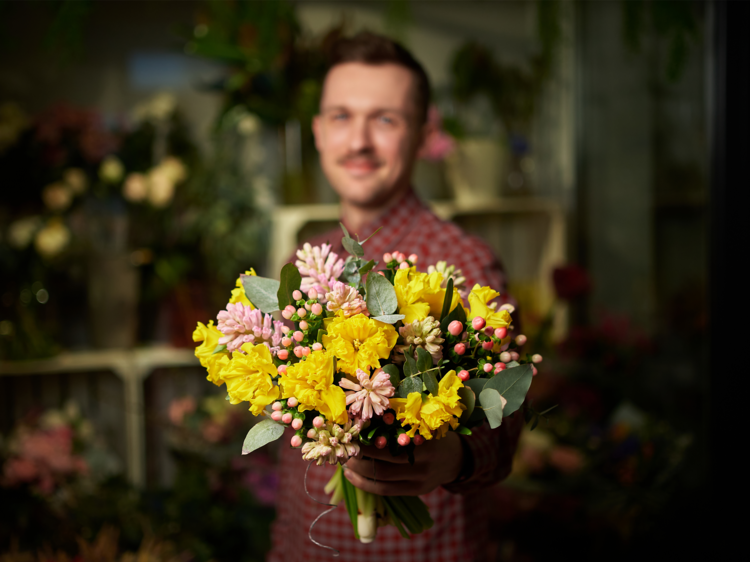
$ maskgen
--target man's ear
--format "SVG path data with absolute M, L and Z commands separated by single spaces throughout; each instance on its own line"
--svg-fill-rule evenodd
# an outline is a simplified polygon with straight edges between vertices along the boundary
M 314 136 L 316 149 L 320 152 L 321 150 L 322 138 L 322 134 L 321 127 L 322 127 L 320 115 L 315 115 L 312 120 L 312 129 Z
M 421 126 L 419 133 L 417 153 L 417 158 L 421 157 L 433 135 L 438 134 L 438 129 L 434 122 L 428 121 Z

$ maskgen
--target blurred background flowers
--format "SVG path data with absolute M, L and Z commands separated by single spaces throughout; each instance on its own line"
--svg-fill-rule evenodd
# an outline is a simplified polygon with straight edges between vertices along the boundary
M 319 168 L 310 123 L 317 108 L 327 48 L 336 37 L 367 28 L 403 41 L 425 65 L 435 88 L 428 119 L 436 126 L 415 168 L 414 187 L 436 212 L 488 241 L 503 261 L 531 347 L 544 355 L 511 478 L 490 491 L 505 509 L 487 515 L 497 528 L 497 560 L 536 560 L 574 551 L 579 558 L 612 560 L 642 555 L 657 534 L 667 541 L 689 528 L 690 506 L 705 499 L 707 474 L 708 296 L 709 129 L 716 103 L 707 94 L 712 62 L 715 4 L 704 0 L 584 2 L 570 0 L 329 2 L 169 1 L 131 3 L 53 0 L 30 3 L 0 2 L 0 408 L 0 560 L 263 560 L 276 491 L 275 451 L 239 455 L 244 434 L 257 420 L 213 391 L 191 354 L 193 326 L 223 307 L 239 273 L 252 267 L 261 275 L 276 271 L 298 243 L 337 224 L 336 196 Z

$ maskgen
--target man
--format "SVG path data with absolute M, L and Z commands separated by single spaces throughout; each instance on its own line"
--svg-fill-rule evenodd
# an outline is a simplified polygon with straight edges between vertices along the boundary
M 383 252 L 417 253 L 421 269 L 442 259 L 461 268 L 470 288 L 475 283 L 497 289 L 507 298 L 502 268 L 485 243 L 462 232 L 456 225 L 440 221 L 418 199 L 411 188 L 411 173 L 421 146 L 433 131 L 426 120 L 430 83 L 421 65 L 401 46 L 383 37 L 363 32 L 352 39 L 342 39 L 333 47 L 330 69 L 325 79 L 319 113 L 312 125 L 323 171 L 340 197 L 342 222 L 363 240 L 381 226 L 381 230 L 364 245 L 366 259 L 382 260 Z M 341 560 L 372 561 L 424 561 L 486 560 L 489 539 L 487 498 L 483 491 L 509 474 L 521 424 L 521 414 L 514 415 L 495 431 L 485 425 L 466 438 L 450 431 L 444 439 L 427 442 L 415 449 L 415 465 L 373 447 L 364 447 L 360 458 L 350 459 L 345 466 L 345 476 L 360 489 L 384 495 L 421 495 L 435 522 L 433 528 L 409 540 L 401 538 L 394 526 L 380 528 L 373 544 L 362 544 L 355 539 L 343 504 L 319 521 L 310 534 L 315 540 L 339 551 Z M 270 561 L 331 560 L 332 552 L 316 545 L 307 538 L 310 525 L 325 508 L 308 498 L 303 485 L 307 464 L 296 449 L 284 448 L 281 455 L 281 481 Z M 314 499 L 327 500 L 323 488 L 333 474 L 333 466 L 312 466 L 307 475 L 307 487 Z M 329 241 L 340 256 L 345 256 L 338 230 L 312 241 L 313 245 Z

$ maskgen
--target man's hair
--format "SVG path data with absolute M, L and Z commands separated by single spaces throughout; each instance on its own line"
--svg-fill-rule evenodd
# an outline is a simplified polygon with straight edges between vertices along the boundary
M 427 121 L 428 108 L 430 97 L 430 84 L 429 79 L 423 67 L 413 56 L 410 52 L 399 43 L 389 38 L 369 32 L 363 31 L 351 37 L 337 37 L 328 48 L 328 63 L 326 75 L 336 65 L 353 62 L 357 62 L 371 65 L 394 64 L 407 68 L 411 71 L 415 79 L 415 87 L 414 100 L 417 113 L 416 117 L 421 125 Z

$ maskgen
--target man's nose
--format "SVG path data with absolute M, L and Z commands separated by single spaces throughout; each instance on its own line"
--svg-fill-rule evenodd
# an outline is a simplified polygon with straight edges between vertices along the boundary
M 372 148 L 371 135 L 368 119 L 363 118 L 359 118 L 352 121 L 352 126 L 350 130 L 349 149 L 352 152 L 358 152 L 367 151 Z

